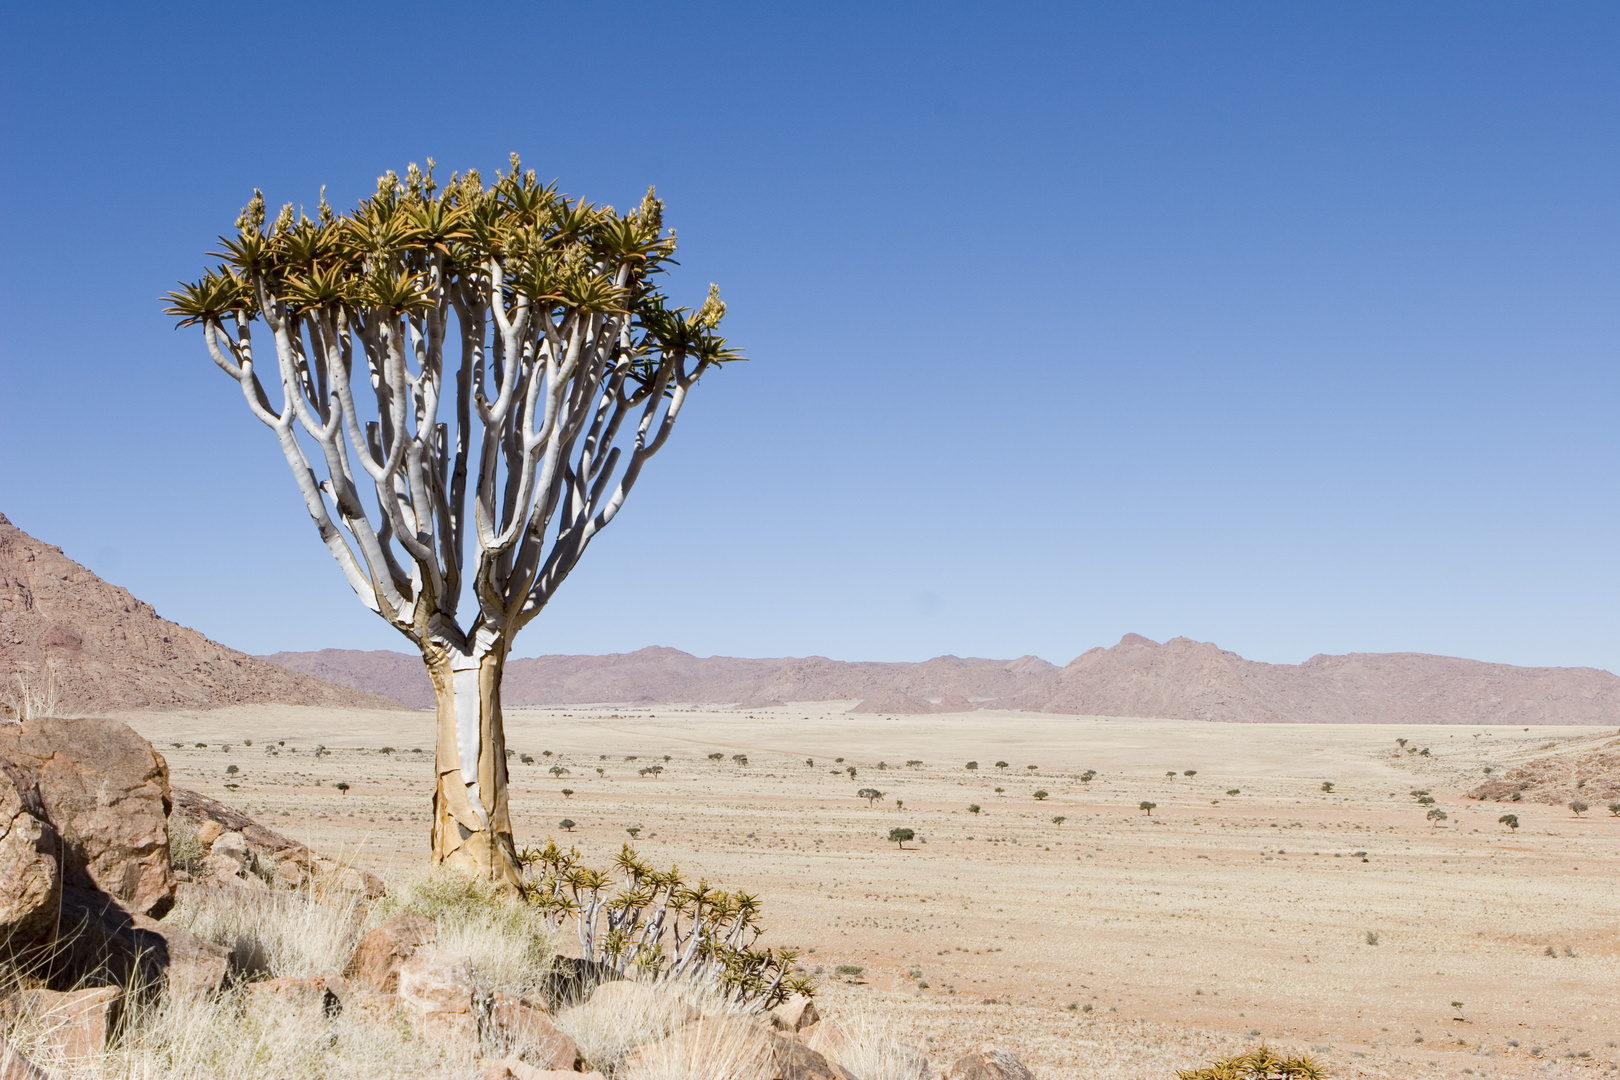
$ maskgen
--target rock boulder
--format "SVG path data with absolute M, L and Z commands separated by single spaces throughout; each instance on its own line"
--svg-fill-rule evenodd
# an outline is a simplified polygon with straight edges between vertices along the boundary
M 0 758 L 22 772 L 36 787 L 44 814 L 61 838 L 63 886 L 107 894 L 131 912 L 160 917 L 172 906 L 175 883 L 171 870 L 166 828 L 170 801 L 168 770 L 164 758 L 126 724 L 107 719 L 51 717 L 0 726 Z

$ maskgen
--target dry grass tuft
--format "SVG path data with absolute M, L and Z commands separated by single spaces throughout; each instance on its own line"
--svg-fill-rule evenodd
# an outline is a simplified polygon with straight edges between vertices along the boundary
M 317 893 L 307 888 L 294 891 L 253 893 L 235 889 L 212 892 L 193 890 L 188 892 L 167 918 L 201 938 L 232 949 L 234 971 L 239 978 L 256 979 L 309 976 L 342 972 L 365 930 L 361 899 L 354 893 L 337 892 Z
M 518 995 L 538 993 L 547 981 L 558 935 L 539 911 L 515 895 L 501 892 L 495 886 L 450 869 L 439 869 L 410 879 L 372 905 L 367 924 L 374 925 L 397 913 L 408 912 L 431 918 L 438 926 L 437 948 L 468 954 L 487 988 Z

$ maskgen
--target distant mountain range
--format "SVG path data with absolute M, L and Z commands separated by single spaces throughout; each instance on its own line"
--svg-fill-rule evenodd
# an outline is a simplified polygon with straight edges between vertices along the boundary
M 984 708 L 1087 715 L 1157 717 L 1230 722 L 1513 724 L 1620 724 L 1620 677 L 1594 668 L 1529 668 L 1413 653 L 1320 655 L 1296 666 L 1253 662 L 1208 643 L 1178 637 L 1162 644 L 1130 633 L 1112 648 L 1093 648 L 1061 668 L 1031 655 L 1008 661 L 945 656 L 918 663 L 843 662 L 820 657 L 764 659 L 696 656 L 663 646 L 604 656 L 546 656 L 508 661 L 503 682 L 503 701 L 513 707 L 605 703 L 638 704 L 705 703 L 757 708 L 789 702 L 852 702 L 851 712 L 899 714 L 953 712 Z M 273 654 L 266 661 L 420 709 L 433 706 L 431 687 L 418 657 L 390 651 L 327 651 Z
M 1258 664 L 1210 644 L 1179 638 L 1161 644 L 1131 633 L 1111 648 L 1094 648 L 1061 668 L 1032 656 L 1007 661 L 944 656 L 919 663 L 842 662 L 820 657 L 764 659 L 698 657 L 662 646 L 606 656 L 545 656 L 508 662 L 502 696 L 510 706 L 703 703 L 757 708 L 789 702 L 835 702 L 855 713 L 935 713 L 987 708 L 1054 713 L 1242 722 L 1620 724 L 1620 677 L 1593 668 L 1527 668 L 1411 653 L 1317 656 L 1299 665 Z M 22 682 L 41 689 L 54 671 L 64 707 L 81 712 L 209 707 L 260 702 L 349 707 L 432 707 L 431 689 L 420 659 L 408 653 L 335 650 L 250 657 L 158 616 L 153 608 L 0 517 L 0 717 Z
M 115 710 L 191 708 L 267 702 L 314 705 L 393 708 L 394 702 L 266 662 L 216 643 L 198 632 L 159 617 L 153 608 L 65 556 L 60 549 L 32 537 L 0 514 L 0 718 L 11 713 L 24 686 L 39 694 L 54 681 L 63 711 L 98 713 Z

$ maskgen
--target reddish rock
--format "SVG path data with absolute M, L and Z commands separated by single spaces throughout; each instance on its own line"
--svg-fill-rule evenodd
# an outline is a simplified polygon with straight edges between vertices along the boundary
M 54 826 L 47 820 L 34 775 L 29 771 L 0 759 L 0 882 L 7 883 L 0 891 L 0 949 L 12 957 L 26 950 L 29 944 L 49 937 L 54 927 L 61 886 L 59 867 L 61 844 Z
M 484 1058 L 481 1062 L 480 1080 L 605 1080 L 600 1072 L 577 1073 L 572 1070 L 550 1069 L 533 1066 L 514 1056 L 503 1059 Z
M 490 1008 L 487 1037 L 496 1040 L 512 1053 L 533 1065 L 546 1069 L 571 1070 L 578 1056 L 575 1041 L 555 1025 L 547 1013 L 526 999 L 515 999 L 496 991 Z
M 122 1015 L 123 991 L 116 987 L 99 987 L 64 993 L 41 989 L 22 990 L 6 1002 L 0 1021 L 8 1025 L 22 1023 L 35 1030 L 66 1060 L 77 1061 L 104 1053 Z
M 224 985 L 230 965 L 230 949 L 202 939 L 177 925 L 137 916 L 131 920 L 135 929 L 160 941 L 164 962 L 164 977 L 169 994 L 192 999 L 210 997 Z
M 362 983 L 380 993 L 395 993 L 398 989 L 399 967 L 421 948 L 435 940 L 436 929 L 431 920 L 417 914 L 401 913 L 390 918 L 367 934 L 360 943 L 351 962 L 349 972 Z
M 423 950 L 403 963 L 398 970 L 400 1004 L 407 1009 L 424 1037 L 459 1042 L 475 1042 L 479 1037 L 479 1023 L 474 1007 L 476 975 L 469 956 L 445 950 Z
M 313 977 L 284 977 L 247 984 L 246 1009 L 284 1020 L 290 1017 L 306 1021 L 329 1020 L 341 1014 L 344 1008 L 342 979 L 317 976 Z
M 795 995 L 774 1009 L 770 1015 L 773 1026 L 780 1030 L 792 1032 L 799 1032 L 819 1022 L 820 1016 L 812 1000 L 802 995 Z
M 1033 1074 L 1010 1052 L 985 1044 L 976 1051 L 964 1055 L 955 1062 L 950 1073 L 952 1080 L 1035 1080 Z
M 47 718 L 0 726 L 0 759 L 22 767 L 35 779 L 45 817 L 62 837 L 64 887 L 101 891 L 132 912 L 160 917 L 172 906 L 174 891 L 167 837 L 169 785 L 166 761 L 142 738 L 124 723 L 105 719 Z
M 10 1045 L 4 1037 L 0 1035 L 0 1080 L 49 1080 L 48 1075 L 34 1064 L 25 1056 Z

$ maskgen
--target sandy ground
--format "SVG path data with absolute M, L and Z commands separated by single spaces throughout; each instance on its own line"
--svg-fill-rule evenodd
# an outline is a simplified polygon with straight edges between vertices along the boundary
M 509 712 L 509 746 L 537 762 L 513 765 L 512 807 L 520 846 L 556 835 L 604 866 L 635 825 L 644 857 L 764 898 L 769 943 L 799 945 L 823 977 L 827 1011 L 843 1019 L 869 1018 L 923 1048 L 938 1067 L 986 1039 L 1013 1050 L 1043 1078 L 1166 1078 L 1211 1056 L 1258 1044 L 1315 1051 L 1337 1077 L 1613 1077 L 1620 1052 L 1620 819 L 1598 806 L 1579 819 L 1562 807 L 1473 803 L 1462 796 L 1488 766 L 1595 729 L 1213 724 L 1001 713 L 858 719 L 822 703 L 765 710 L 584 707 Z M 220 711 L 124 715 L 167 756 L 175 781 L 229 802 L 322 851 L 343 851 L 385 877 L 417 872 L 427 855 L 432 735 L 429 714 L 256 707 Z M 1409 792 L 1427 788 L 1449 818 L 1432 825 Z M 897 824 L 918 834 L 902 851 L 885 837 Z M 1432 749 L 1428 758 L 1399 751 L 1397 737 Z M 886 796 L 871 807 L 854 792 L 870 785 Z M 1514 834 L 1496 822 L 1510 808 L 1523 824 Z M 666 767 L 659 777 L 637 775 L 654 761 Z

